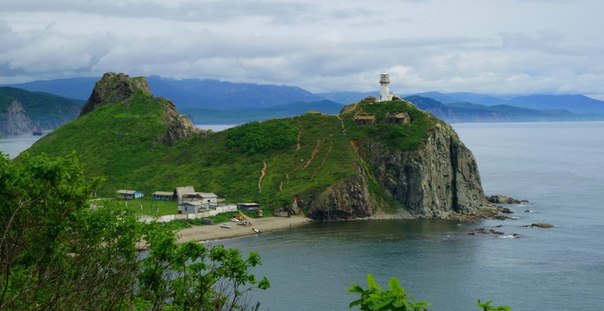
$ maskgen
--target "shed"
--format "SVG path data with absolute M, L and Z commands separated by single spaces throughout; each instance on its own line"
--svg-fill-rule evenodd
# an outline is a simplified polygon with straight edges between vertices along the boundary
M 405 112 L 399 112 L 395 114 L 387 114 L 384 119 L 385 123 L 396 124 L 405 124 L 410 123 L 411 120 L 409 114 Z
M 237 209 L 242 210 L 258 210 L 260 207 L 261 206 L 257 203 L 237 203 Z
M 175 195 L 174 192 L 158 191 L 152 193 L 153 200 L 159 200 L 168 201 L 173 200 L 175 199 Z
M 375 122 L 375 118 L 374 116 L 364 115 L 358 115 L 360 116 L 355 116 L 354 119 L 356 125 L 373 125 Z
M 141 192 L 133 190 L 122 190 L 124 189 L 116 191 L 117 196 L 125 200 L 128 200 L 140 198 L 144 196 L 145 195 Z
M 186 186 L 184 187 L 176 187 L 174 191 L 174 194 L 176 198 L 177 198 L 179 203 L 182 203 L 183 201 L 183 197 L 185 194 L 194 193 L 195 193 L 194 187 L 192 186 Z

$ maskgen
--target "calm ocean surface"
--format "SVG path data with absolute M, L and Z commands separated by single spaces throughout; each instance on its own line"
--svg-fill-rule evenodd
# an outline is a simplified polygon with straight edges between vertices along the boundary
M 493 299 L 496 304 L 509 304 L 514 311 L 531 310 L 601 310 L 604 303 L 604 122 L 587 123 L 540 123 L 458 124 L 454 126 L 464 142 L 474 152 L 486 194 L 500 193 L 531 201 L 523 206 L 511 206 L 519 220 L 495 221 L 491 220 L 472 223 L 437 221 L 365 221 L 311 225 L 291 230 L 219 242 L 245 251 L 259 251 L 264 265 L 255 271 L 260 276 L 268 276 L 273 288 L 257 294 L 264 310 L 347 310 L 348 303 L 358 297 L 345 291 L 353 283 L 365 284 L 366 273 L 372 273 L 384 287 L 391 276 L 396 276 L 415 299 L 433 302 L 430 310 L 478 310 L 474 305 L 476 299 Z M 499 238 L 485 235 L 468 236 L 470 229 L 481 227 L 490 228 L 499 225 L 506 234 L 518 233 L 523 237 L 519 239 Z M 32 139 L 30 135 L 20 138 L 0 140 L 0 150 L 5 151 Z M 552 223 L 557 227 L 550 229 L 532 229 L 521 227 L 534 222 Z M 12 148 L 9 152 L 14 157 L 20 150 Z M 534 213 L 523 213 L 528 208 Z
M 396 276 L 415 299 L 433 302 L 430 310 L 479 310 L 473 305 L 478 298 L 512 306 L 514 311 L 531 310 L 601 310 L 604 300 L 604 122 L 588 123 L 517 123 L 495 124 L 458 124 L 454 126 L 464 142 L 473 152 L 477 160 L 486 194 L 500 193 L 531 201 L 524 206 L 511 206 L 519 220 L 495 221 L 491 220 L 462 224 L 444 221 L 366 221 L 311 225 L 293 230 L 220 242 L 247 251 L 259 251 L 264 265 L 255 272 L 269 278 L 273 288 L 256 295 L 266 310 L 346 310 L 348 305 L 356 296 L 345 292 L 352 282 L 365 285 L 365 275 L 371 272 L 384 287 L 391 276 Z M 476 227 L 491 227 L 503 224 L 498 230 L 523 235 L 520 239 L 498 238 L 485 235 L 470 236 L 467 232 Z M 557 227 L 550 229 L 532 229 L 521 227 L 534 222 L 552 223 Z M 523 213 L 528 208 L 534 213 Z

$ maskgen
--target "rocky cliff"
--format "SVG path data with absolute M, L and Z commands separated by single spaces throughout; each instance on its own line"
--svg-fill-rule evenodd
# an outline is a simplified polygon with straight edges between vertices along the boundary
M 302 198 L 298 203 L 313 218 L 320 220 L 328 220 L 347 219 L 360 217 L 431 218 L 449 219 L 481 214 L 489 205 L 484 195 L 476 162 L 471 152 L 463 144 L 451 126 L 426 114 L 416 114 L 414 122 L 434 121 L 420 144 L 414 148 L 400 148 L 391 142 L 408 139 L 402 135 L 398 138 L 389 137 L 389 142 L 379 138 L 380 134 L 365 134 L 351 145 L 357 145 L 359 158 L 357 164 L 358 175 L 329 187 L 318 196 Z M 343 120 L 353 115 L 365 115 L 375 113 L 375 124 L 364 127 L 367 133 L 380 133 L 389 130 L 388 126 L 400 125 L 380 125 L 379 111 L 388 104 L 376 103 L 364 108 L 356 105 L 345 107 L 341 116 Z M 395 110 L 410 104 L 401 102 L 401 107 L 393 106 Z M 382 115 L 390 113 L 382 110 Z M 428 115 L 428 119 L 418 120 Z M 385 105 L 378 109 L 376 105 Z
M 22 89 L 10 87 L 0 87 L 0 133 L 8 135 L 13 135 L 34 130 L 49 130 L 54 129 L 75 118 L 81 109 L 82 103 L 81 101 L 65 98 L 47 93 L 37 92 L 30 92 Z
M 429 133 L 428 137 L 422 146 L 414 151 L 405 151 L 389 150 L 379 143 L 375 142 L 371 143 L 367 156 L 375 169 L 375 176 L 379 184 L 403 207 L 416 217 L 439 218 L 447 218 L 457 214 L 476 214 L 487 204 L 482 188 L 476 162 L 472 154 L 463 144 L 450 126 L 438 123 Z
M 26 113 L 23 108 L 22 104 L 18 100 L 14 100 L 2 111 L 0 111 L 0 133 L 11 135 L 17 135 L 26 132 L 31 131 L 33 127 L 33 122 Z

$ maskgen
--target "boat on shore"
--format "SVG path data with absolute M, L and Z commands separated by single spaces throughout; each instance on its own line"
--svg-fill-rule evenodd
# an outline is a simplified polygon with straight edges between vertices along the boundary
M 231 226 L 229 225 L 230 224 L 224 223 L 220 225 L 221 228 L 230 229 L 231 229 Z

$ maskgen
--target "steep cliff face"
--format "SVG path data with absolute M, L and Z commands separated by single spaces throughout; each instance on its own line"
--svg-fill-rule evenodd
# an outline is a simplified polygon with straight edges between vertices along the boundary
M 20 102 L 14 99 L 3 111 L 0 111 L 0 133 L 11 135 L 16 135 L 24 132 L 31 131 L 33 127 L 33 122 L 26 113 L 23 108 Z
M 401 101 L 377 103 L 371 98 L 359 103 L 345 107 L 340 116 L 347 128 L 357 150 L 358 177 L 336 183 L 314 198 L 309 197 L 302 201 L 306 203 L 302 205 L 313 218 L 321 220 L 332 220 L 362 217 L 432 218 L 458 218 L 467 215 L 477 215 L 490 204 L 485 199 L 476 162 L 472 154 L 463 144 L 451 126 L 419 110 L 407 102 Z M 396 124 L 388 123 L 388 116 L 403 111 L 411 115 L 413 120 L 407 124 Z M 350 122 L 360 115 L 373 117 L 371 125 Z
M 162 121 L 167 125 L 167 129 L 164 134 L 160 137 L 159 142 L 166 145 L 173 145 L 182 139 L 200 131 L 197 129 L 189 118 L 180 115 L 176 108 L 174 103 L 170 101 L 167 101 L 165 106 L 166 112 Z
M 416 217 L 437 218 L 447 218 L 457 214 L 477 214 L 481 208 L 488 205 L 485 198 L 482 188 L 476 162 L 472 154 L 463 144 L 450 126 L 441 124 L 437 124 L 429 133 L 428 137 L 423 145 L 415 151 L 405 151 L 389 150 L 379 143 L 375 142 L 370 145 L 367 156 L 375 169 L 375 176 L 378 182 L 400 205 Z
M 372 215 L 375 205 L 372 201 L 372 197 L 369 193 L 366 176 L 360 166 L 359 168 L 359 175 L 342 182 L 332 185 L 317 197 L 311 200 L 303 196 L 297 201 L 298 206 L 307 212 L 310 218 L 322 221 L 329 221 L 347 219 L 352 219 L 360 217 L 368 217 Z

